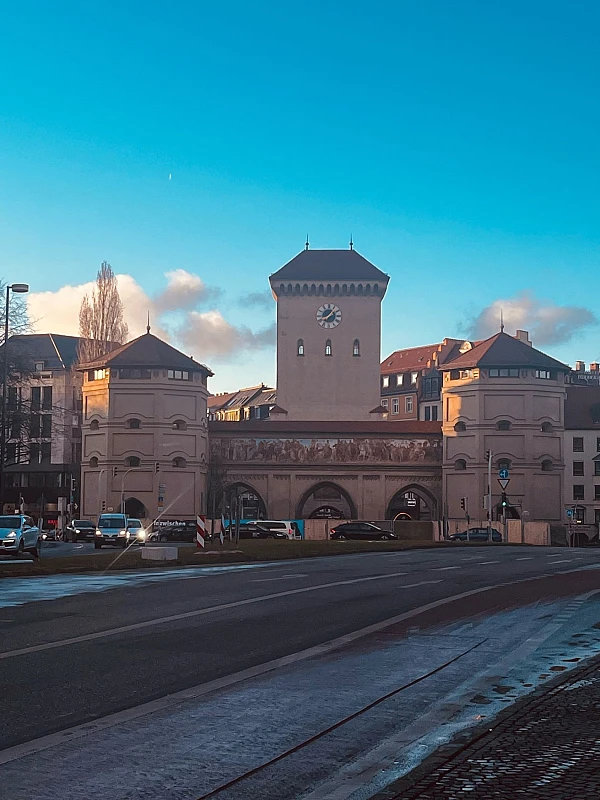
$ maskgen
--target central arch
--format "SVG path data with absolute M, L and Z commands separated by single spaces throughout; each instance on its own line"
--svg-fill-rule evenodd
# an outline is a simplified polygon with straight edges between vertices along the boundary
M 223 489 L 221 502 L 216 509 L 218 513 L 226 513 L 225 505 L 231 511 L 233 505 L 233 501 L 236 495 L 241 503 L 240 518 L 248 520 L 255 519 L 265 519 L 267 515 L 266 505 L 261 495 L 253 487 L 248 484 L 237 482 L 228 485 Z
M 349 493 L 335 482 L 323 481 L 313 485 L 303 494 L 296 507 L 296 519 L 318 518 L 343 519 L 357 519 L 356 507 Z
M 429 521 L 437 519 L 437 500 L 431 492 L 418 484 L 411 484 L 404 487 L 395 493 L 389 502 L 386 513 L 386 520 L 420 520 Z
M 124 513 L 129 517 L 136 519 L 145 519 L 149 517 L 148 512 L 144 504 L 136 497 L 129 497 L 125 500 L 124 509 Z

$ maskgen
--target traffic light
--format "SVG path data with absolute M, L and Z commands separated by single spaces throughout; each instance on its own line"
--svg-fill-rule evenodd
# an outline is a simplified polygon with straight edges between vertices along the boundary
M 106 509 L 106 500 L 102 500 L 101 503 L 101 513 L 105 513 Z
M 76 488 L 76 479 L 72 478 L 71 479 L 71 492 L 74 492 Z
M 463 496 L 460 500 L 460 505 L 462 510 L 466 510 L 466 498 L 464 497 Z
M 155 462 L 155 473 L 159 473 L 160 471 L 160 464 L 157 460 L 157 462 Z
M 505 508 L 509 505 L 506 493 L 504 491 L 502 494 L 501 502 L 501 506 L 504 508 Z
M 118 470 L 118 468 L 117 466 L 113 466 L 112 470 L 112 474 L 113 478 L 116 478 Z

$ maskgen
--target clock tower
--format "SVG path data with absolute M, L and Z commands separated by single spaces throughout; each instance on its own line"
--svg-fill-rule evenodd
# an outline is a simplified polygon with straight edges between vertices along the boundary
M 380 362 L 381 304 L 390 278 L 353 249 L 345 250 L 310 250 L 308 246 L 279 270 L 270 276 L 270 285 L 277 304 L 277 406 L 274 413 L 287 420 L 349 420 L 354 421 L 378 419 L 380 404 Z

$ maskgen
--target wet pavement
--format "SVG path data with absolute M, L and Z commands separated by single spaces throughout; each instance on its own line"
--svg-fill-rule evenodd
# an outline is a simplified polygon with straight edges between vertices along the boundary
M 498 716 L 491 726 L 485 726 L 439 751 L 416 770 L 375 796 L 371 800 L 457 800 L 468 797 L 480 800 L 514 800 L 520 797 L 538 800 L 594 800 L 600 796 L 600 655 L 587 664 L 559 678 Z

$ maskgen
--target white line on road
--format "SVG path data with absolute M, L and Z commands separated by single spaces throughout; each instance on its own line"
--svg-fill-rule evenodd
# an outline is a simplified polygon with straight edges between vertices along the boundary
M 478 565 L 487 565 L 500 563 L 499 560 L 494 560 L 492 561 L 478 562 Z
M 283 580 L 287 579 L 304 578 L 308 577 L 308 574 L 290 574 L 277 577 L 262 579 L 251 579 L 250 583 L 251 582 L 270 582 Z M 403 574 L 408 574 L 407 572 Z
M 435 572 L 436 571 L 441 571 L 457 569 L 461 569 L 462 568 L 459 564 L 458 566 L 449 566 L 438 568 L 433 568 Z
M 254 604 L 274 599 L 330 588 L 353 585 L 371 581 L 385 580 L 404 576 L 408 573 L 401 572 L 382 575 L 378 575 L 322 584 L 279 592 L 218 605 L 179 614 L 162 617 L 98 632 L 19 649 L 0 652 L 0 660 L 32 653 L 55 649 L 61 647 L 98 639 L 151 627 L 161 624 L 193 618 L 236 607 Z M 412 588 L 423 585 L 438 583 L 442 580 L 432 580 L 397 588 Z
M 571 562 L 571 559 L 565 559 L 567 560 L 563 560 L 547 562 L 547 565 L 552 565 L 556 564 L 569 563 Z
M 515 559 L 516 561 L 533 560 L 533 557 L 520 557 Z

